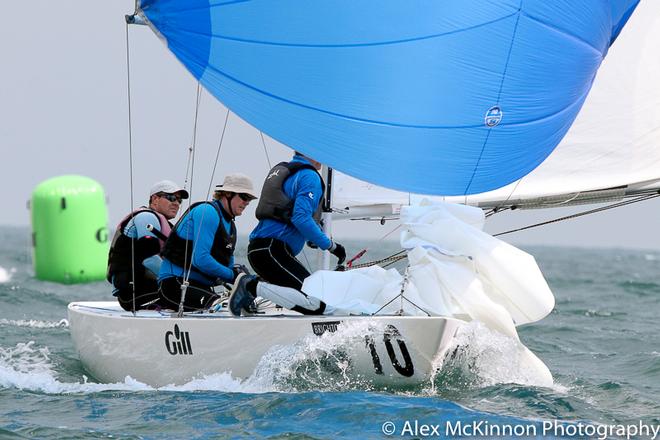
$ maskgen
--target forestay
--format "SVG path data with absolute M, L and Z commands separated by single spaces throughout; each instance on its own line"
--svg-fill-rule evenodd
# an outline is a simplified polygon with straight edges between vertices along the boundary
M 400 190 L 430 194 L 457 195 L 478 193 L 501 187 L 532 171 L 552 152 L 575 118 L 589 90 L 599 65 L 639 0 L 580 1 L 568 0 L 505 0 L 494 2 L 487 0 L 360 0 L 315 1 L 303 0 L 262 1 L 213 0 L 138 0 L 138 12 L 165 41 L 169 48 L 207 90 L 245 120 L 277 140 L 353 177 Z

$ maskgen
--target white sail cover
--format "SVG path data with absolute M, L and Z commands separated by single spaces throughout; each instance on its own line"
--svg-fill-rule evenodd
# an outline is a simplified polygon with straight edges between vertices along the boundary
M 504 204 L 530 205 L 568 201 L 590 191 L 602 192 L 621 187 L 620 193 L 660 187 L 660 0 L 647 0 L 641 2 L 614 44 L 598 72 L 591 92 L 571 129 L 553 153 L 538 167 L 520 180 L 494 191 L 463 197 L 453 197 L 446 200 L 480 206 L 496 206 Z M 417 201 L 420 196 L 385 189 L 342 175 L 335 175 L 333 185 L 333 206 L 341 210 L 347 207 L 377 204 L 406 204 Z

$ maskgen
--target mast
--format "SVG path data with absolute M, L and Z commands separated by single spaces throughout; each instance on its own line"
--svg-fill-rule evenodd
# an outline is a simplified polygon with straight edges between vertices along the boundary
M 325 196 L 322 202 L 322 213 L 321 220 L 323 232 L 329 237 L 332 238 L 332 178 L 333 174 L 331 168 L 324 165 L 322 169 L 325 185 Z M 330 254 L 327 250 L 320 253 L 320 261 L 319 267 L 323 270 L 330 270 Z

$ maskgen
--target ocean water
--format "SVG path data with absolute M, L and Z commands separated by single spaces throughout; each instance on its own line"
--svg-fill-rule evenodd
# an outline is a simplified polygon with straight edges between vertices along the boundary
M 459 334 L 457 353 L 428 384 L 409 389 L 377 388 L 334 380 L 332 375 L 313 377 L 300 371 L 289 357 L 279 357 L 242 382 L 222 373 L 186 384 L 155 389 L 129 379 L 121 383 L 99 383 L 84 371 L 71 342 L 65 308 L 73 300 L 111 300 L 109 286 L 103 282 L 69 286 L 35 280 L 32 273 L 28 228 L 0 227 L 0 439 L 28 438 L 59 439 L 107 438 L 120 439 L 217 439 L 458 438 L 654 438 L 652 429 L 660 427 L 660 251 L 566 249 L 546 247 L 524 249 L 535 256 L 556 297 L 556 309 L 541 322 L 519 328 L 521 340 L 547 364 L 556 379 L 552 387 L 541 387 L 518 366 L 511 363 L 512 342 L 475 324 Z M 396 251 L 396 243 L 368 243 L 367 261 Z M 317 362 L 299 352 L 298 365 Z M 365 243 L 347 243 L 349 251 L 357 251 Z M 465 429 L 459 432 L 448 430 L 446 426 Z

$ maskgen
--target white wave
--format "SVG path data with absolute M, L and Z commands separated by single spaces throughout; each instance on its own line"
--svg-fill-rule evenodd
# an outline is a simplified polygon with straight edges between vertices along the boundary
M 294 392 L 303 389 L 315 389 L 340 391 L 350 389 L 368 389 L 373 387 L 370 382 L 352 373 L 350 364 L 345 355 L 345 347 L 356 344 L 364 345 L 365 335 L 374 334 L 382 334 L 383 330 L 372 323 L 360 322 L 345 323 L 333 333 L 326 333 L 320 336 L 310 335 L 292 345 L 280 346 L 274 346 L 264 355 L 257 365 L 253 374 L 247 381 L 252 386 L 263 389 L 271 389 L 281 392 Z
M 373 384 L 352 374 L 349 362 L 342 355 L 342 348 L 355 343 L 364 344 L 364 336 L 380 330 L 367 323 L 353 323 L 341 327 L 334 333 L 320 336 L 312 335 L 292 345 L 272 347 L 263 357 L 250 377 L 243 380 L 234 378 L 227 372 L 205 376 L 181 385 L 171 385 L 155 388 L 128 377 L 122 382 L 110 383 L 92 383 L 84 375 L 79 382 L 62 382 L 50 358 L 48 347 L 38 347 L 35 342 L 21 343 L 9 348 L 0 347 L 0 387 L 24 389 L 51 394 L 92 393 L 107 391 L 156 391 L 176 392 L 209 391 L 240 393 L 297 392 L 310 389 L 316 390 L 341 391 L 352 389 L 373 389 Z M 546 386 L 538 376 L 519 359 L 519 342 L 490 330 L 477 322 L 463 326 L 455 338 L 454 354 L 441 369 L 464 369 L 475 378 L 469 386 L 487 386 L 503 383 L 516 383 L 531 386 Z M 566 388 L 556 384 L 551 387 L 556 392 L 565 392 Z M 55 326 L 61 322 L 43 322 L 39 324 Z
M 57 327 L 67 328 L 69 327 L 69 323 L 67 319 L 62 319 L 58 321 L 50 321 L 28 320 L 11 320 L 2 318 L 4 319 L 0 319 L 0 326 L 6 325 L 11 326 L 21 327 L 40 328 L 59 328 Z
M 283 346 L 273 346 L 260 360 L 251 376 L 245 379 L 236 379 L 226 372 L 200 377 L 182 385 L 170 385 L 158 388 L 159 391 L 212 391 L 259 394 L 273 392 L 296 392 L 302 389 L 341 390 L 370 387 L 368 383 L 363 383 L 351 373 L 348 361 L 342 357 L 342 348 L 356 341 L 363 345 L 365 334 L 378 331 L 373 324 L 361 323 L 351 323 L 341 326 L 336 332 L 322 335 L 310 335 L 294 344 Z
M 151 389 L 147 386 L 129 378 L 123 383 L 107 384 L 88 383 L 85 376 L 81 382 L 68 383 L 59 381 L 53 364 L 50 359 L 50 353 L 47 347 L 37 347 L 34 341 L 26 343 L 19 343 L 14 347 L 8 348 L 0 347 L 0 388 L 15 388 L 52 394 L 75 393 L 91 393 L 110 390 L 117 391 L 141 391 Z
M 46 347 L 40 347 L 33 341 L 25 343 L 19 343 L 14 347 L 5 348 L 0 346 L 0 388 L 15 388 L 50 394 L 64 394 L 79 393 L 86 394 L 107 391 L 170 391 L 175 392 L 208 391 L 251 393 L 263 393 L 275 391 L 272 387 L 263 388 L 262 381 L 241 380 L 233 378 L 229 373 L 214 374 L 203 378 L 193 380 L 183 385 L 170 385 L 158 388 L 152 387 L 127 376 L 123 382 L 109 383 L 99 383 L 89 382 L 87 377 L 83 375 L 80 382 L 60 382 L 55 366 L 50 359 L 50 350 Z
M 1 266 L 0 267 L 0 283 L 6 283 L 10 281 L 12 277 L 12 275 L 16 272 L 16 268 L 12 268 L 9 270 L 6 269 Z
M 232 377 L 230 373 L 219 373 L 196 379 L 182 385 L 169 385 L 158 388 L 159 391 L 173 391 L 177 392 L 202 391 L 215 391 L 237 393 L 252 393 L 257 394 L 271 392 L 276 390 L 269 388 L 262 388 L 259 384 L 253 383 L 248 379 L 242 380 Z
M 272 392 L 297 392 L 302 389 L 329 390 L 365 389 L 371 387 L 368 382 L 362 381 L 351 373 L 349 362 L 342 357 L 342 348 L 357 341 L 360 344 L 364 344 L 364 335 L 378 331 L 373 324 L 363 323 L 349 323 L 342 326 L 335 332 L 322 335 L 310 335 L 291 345 L 274 345 L 260 360 L 251 376 L 243 380 L 232 377 L 230 373 L 222 373 L 205 376 L 182 385 L 170 385 L 158 388 L 159 391 L 213 391 L 258 394 Z
M 459 328 L 454 341 L 454 346 L 448 350 L 449 355 L 439 370 L 446 373 L 448 369 L 460 370 L 467 378 L 467 385 L 485 387 L 497 384 L 514 383 L 529 386 L 550 387 L 559 391 L 566 390 L 561 385 L 548 383 L 546 377 L 534 365 L 529 363 L 525 353 L 524 346 L 514 339 L 491 330 L 481 323 L 474 321 Z

